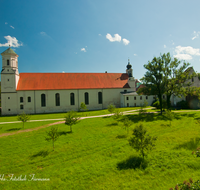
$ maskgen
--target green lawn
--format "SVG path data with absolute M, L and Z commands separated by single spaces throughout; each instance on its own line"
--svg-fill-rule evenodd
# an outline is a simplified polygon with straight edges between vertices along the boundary
M 65 118 L 63 117 L 67 114 L 65 113 L 51 113 L 47 114 L 39 114 L 31 115 L 31 118 L 29 119 L 33 120 L 50 119 L 56 119 Z M 78 115 L 79 117 L 92 116 L 100 115 L 109 114 L 108 110 L 106 109 L 104 110 L 87 111 L 85 112 L 78 112 Z M 0 122 L 4 122 L 17 121 L 17 116 L 0 116 Z M 124 108 L 120 108 L 121 112 L 122 111 L 137 110 L 141 108 L 139 107 L 128 107 Z M 151 107 L 149 106 L 148 106 L 149 108 Z
M 128 115 L 122 117 L 127 117 L 134 122 L 131 128 L 142 122 L 152 136 L 157 136 L 156 149 L 151 152 L 148 157 L 148 165 L 143 169 L 138 166 L 141 160 L 137 152 L 129 146 L 128 140 L 131 136 L 131 129 L 127 138 L 121 122 L 117 123 L 112 117 L 97 118 L 81 120 L 77 125 L 73 126 L 73 133 L 68 133 L 69 127 L 64 124 L 56 125 L 59 129 L 61 136 L 55 143 L 55 151 L 52 151 L 52 143 L 45 141 L 46 132 L 50 127 L 36 131 L 0 138 L 1 149 L 0 156 L 0 175 L 4 174 L 7 181 L 0 180 L 0 189 L 21 189 L 70 189 L 78 190 L 87 189 L 95 190 L 102 189 L 116 190 L 127 189 L 139 189 L 144 190 L 155 189 L 168 189 L 175 186 L 175 185 L 191 178 L 196 181 L 199 177 L 200 163 L 200 158 L 196 158 L 192 153 L 200 144 L 198 137 L 200 137 L 200 112 L 191 112 L 187 113 L 176 113 L 170 128 L 169 121 L 163 116 L 156 114 L 140 115 Z M 14 176 L 24 178 L 26 174 L 27 181 L 11 181 L 7 174 L 14 174 Z M 35 178 L 49 178 L 51 181 L 31 181 L 30 175 L 35 174 Z M 24 127 L 28 127 L 30 123 L 26 123 Z

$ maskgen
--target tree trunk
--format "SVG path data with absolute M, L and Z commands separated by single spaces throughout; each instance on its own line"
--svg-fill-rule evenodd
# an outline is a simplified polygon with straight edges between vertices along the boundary
M 167 109 L 170 110 L 171 110 L 170 107 L 171 109 L 170 99 L 171 95 L 167 95 Z

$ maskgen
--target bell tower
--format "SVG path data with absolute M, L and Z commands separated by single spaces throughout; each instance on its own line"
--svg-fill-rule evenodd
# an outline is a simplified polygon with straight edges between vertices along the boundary
M 1 91 L 2 93 L 9 92 L 16 92 L 17 85 L 19 80 L 18 63 L 18 56 L 9 46 L 9 48 L 2 53 L 1 52 L 2 58 L 2 63 L 1 80 Z
M 126 72 L 128 75 L 129 76 L 128 83 L 132 91 L 136 91 L 136 83 L 135 85 L 136 82 L 133 76 L 133 71 L 131 63 L 130 65 L 130 61 L 128 58 L 128 63 L 127 67 Z

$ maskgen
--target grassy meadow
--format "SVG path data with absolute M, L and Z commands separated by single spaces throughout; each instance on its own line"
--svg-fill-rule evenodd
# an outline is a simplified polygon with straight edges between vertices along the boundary
M 85 119 L 73 126 L 73 133 L 69 133 L 69 127 L 64 124 L 55 125 L 58 127 L 60 136 L 55 143 L 55 151 L 53 151 L 52 142 L 45 141 L 46 132 L 49 131 L 50 127 L 44 128 L 37 131 L 22 133 L 0 138 L 1 149 L 0 154 L 0 189 L 10 190 L 17 189 L 23 190 L 24 189 L 70 189 L 79 190 L 90 189 L 94 190 L 107 189 L 111 190 L 122 189 L 139 189 L 144 190 L 155 189 L 168 189 L 175 186 L 175 185 L 191 178 L 195 181 L 199 179 L 200 159 L 191 153 L 200 145 L 200 113 L 193 111 L 191 112 L 175 113 L 175 117 L 170 124 L 166 117 L 158 114 L 128 115 L 122 117 L 123 120 L 127 116 L 133 123 L 128 133 L 123 127 L 122 121 L 117 122 L 113 117 L 108 117 Z M 141 156 L 129 145 L 128 140 L 132 135 L 132 129 L 139 123 L 143 124 L 151 136 L 157 136 L 156 148 L 149 153 L 148 157 L 141 167 Z M 20 178 L 25 181 L 14 181 L 14 177 Z M 25 123 L 26 129 L 32 123 Z M 39 181 L 39 179 L 45 179 L 50 181 Z M 38 125 L 41 122 L 33 122 Z M 11 174 L 14 174 L 11 181 Z M 16 128 L 15 123 L 12 128 Z M 6 128 L 4 124 L 3 129 Z

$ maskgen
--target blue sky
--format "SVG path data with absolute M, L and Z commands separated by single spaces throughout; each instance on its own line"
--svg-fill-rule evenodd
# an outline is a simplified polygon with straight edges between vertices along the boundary
M 170 52 L 171 56 L 187 61 L 193 66 L 195 71 L 200 72 L 200 13 L 199 9 L 200 5 L 200 0 L 142 0 L 140 1 L 128 0 L 37 0 L 32 1 L 28 0 L 0 0 L 0 52 L 5 51 L 10 43 L 12 48 L 19 56 L 18 64 L 19 72 L 90 72 L 100 73 L 106 71 L 110 73 L 124 73 L 129 57 L 133 68 L 133 74 L 135 78 L 139 79 L 144 75 L 145 71 L 143 65 L 152 60 L 154 56 L 158 56 L 162 53 Z M 0 66 L 2 66 L 2 60 L 0 60 Z

